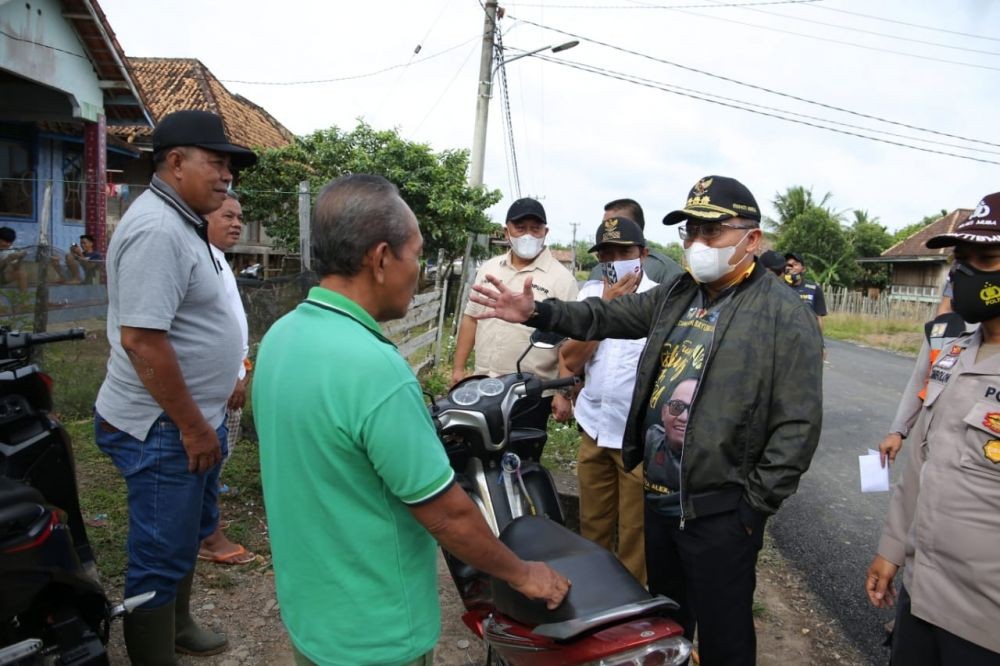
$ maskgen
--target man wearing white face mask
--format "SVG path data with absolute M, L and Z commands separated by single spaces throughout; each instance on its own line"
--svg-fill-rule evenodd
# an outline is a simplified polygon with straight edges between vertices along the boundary
M 494 278 L 489 286 L 476 285 L 473 300 L 489 308 L 481 317 L 496 317 L 586 340 L 648 338 L 638 366 L 622 451 L 624 468 L 633 469 L 645 460 L 645 516 L 646 566 L 650 590 L 672 597 L 681 604 L 676 616 L 690 639 L 697 628 L 702 663 L 729 666 L 755 664 L 756 642 L 752 613 L 756 563 L 766 521 L 795 490 L 818 444 L 822 418 L 822 339 L 813 313 L 785 284 L 768 276 L 753 258 L 761 243 L 760 211 L 750 191 L 735 179 L 712 175 L 696 182 L 683 209 L 667 214 L 664 224 L 679 224 L 688 273 L 646 292 L 621 296 L 609 302 L 595 297 L 581 302 L 535 301 L 529 285 L 517 293 Z M 664 422 L 664 407 L 668 416 L 687 418 L 680 439 L 679 472 L 658 474 L 667 461 L 658 459 L 656 426 L 671 435 L 671 425 Z M 682 399 L 681 385 L 691 389 Z
M 496 275 L 511 289 L 520 290 L 527 278 L 531 278 L 535 299 L 540 300 L 551 298 L 575 300 L 578 290 L 574 276 L 554 258 L 545 243 L 548 230 L 545 209 L 538 200 L 523 197 L 511 204 L 506 216 L 506 234 L 511 246 L 511 251 L 486 261 L 476 274 L 475 284 L 485 284 L 486 275 Z M 475 374 L 495 376 L 515 371 L 516 361 L 529 345 L 530 328 L 497 320 L 479 322 L 475 317 L 485 309 L 471 300 L 466 307 L 456 343 L 452 380 L 455 384 L 466 376 L 465 368 L 471 351 L 475 349 Z M 533 349 L 524 359 L 521 369 L 547 379 L 555 378 L 558 373 L 558 350 Z M 552 402 L 551 394 L 527 411 L 514 412 L 518 426 L 545 429 Z
M 643 528 L 643 475 L 641 466 L 626 473 L 621 458 L 622 439 L 635 382 L 637 366 L 646 339 L 607 339 L 600 342 L 568 341 L 560 347 L 560 376 L 584 374 L 585 383 L 576 401 L 575 415 L 580 431 L 577 472 L 580 495 L 580 534 L 618 555 L 621 561 L 641 583 L 646 580 Z M 644 273 L 649 253 L 642 230 L 634 220 L 619 216 L 605 219 L 598 228 L 594 248 L 604 277 L 601 282 L 589 281 L 581 290 L 577 300 L 596 297 L 609 301 L 628 294 L 647 292 L 658 285 Z M 555 420 L 568 420 L 574 411 L 568 397 L 558 394 L 554 399 Z

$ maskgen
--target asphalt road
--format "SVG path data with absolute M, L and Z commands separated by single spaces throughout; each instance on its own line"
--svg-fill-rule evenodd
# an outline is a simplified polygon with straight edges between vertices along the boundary
M 824 378 L 824 415 L 822 436 L 810 469 L 802 479 L 798 491 L 770 522 L 772 534 L 782 554 L 806 575 L 803 581 L 824 603 L 828 612 L 838 619 L 844 631 L 871 664 L 887 664 L 888 649 L 880 645 L 884 637 L 883 624 L 892 617 L 890 611 L 877 611 L 869 605 L 863 591 L 864 575 L 874 554 L 889 498 L 889 493 L 861 494 L 857 456 L 876 446 L 889 428 L 903 389 L 913 368 L 914 359 L 878 350 L 827 340 L 828 357 Z M 899 457 L 895 466 L 900 471 L 906 457 Z M 903 456 L 907 449 L 904 441 Z

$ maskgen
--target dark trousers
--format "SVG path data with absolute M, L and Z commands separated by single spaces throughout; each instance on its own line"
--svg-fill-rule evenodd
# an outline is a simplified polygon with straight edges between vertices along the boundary
M 900 591 L 892 640 L 892 650 L 890 664 L 896 666 L 1000 666 L 1000 653 L 993 652 L 912 615 L 910 598 L 904 587 Z
M 683 530 L 679 526 L 679 519 L 665 517 L 651 509 L 647 502 L 645 510 L 645 535 L 647 572 L 650 591 L 670 597 L 681 605 L 674 617 L 682 626 L 689 641 L 698 629 L 700 662 L 705 666 L 753 666 L 756 662 L 756 638 L 752 614 L 753 596 L 756 584 L 755 567 L 763 539 L 763 520 L 749 536 L 737 510 L 687 520 Z

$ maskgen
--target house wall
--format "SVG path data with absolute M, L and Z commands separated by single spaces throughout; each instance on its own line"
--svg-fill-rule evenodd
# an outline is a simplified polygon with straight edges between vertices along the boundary
M 947 275 L 948 265 L 944 263 L 938 263 L 921 262 L 912 264 L 902 263 L 892 264 L 892 270 L 890 290 L 891 297 L 900 300 L 935 301 L 940 298 L 942 286 Z

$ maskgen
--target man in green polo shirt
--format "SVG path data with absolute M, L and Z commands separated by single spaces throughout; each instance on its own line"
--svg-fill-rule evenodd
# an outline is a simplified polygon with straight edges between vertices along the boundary
M 475 506 L 457 484 L 425 406 L 419 384 L 395 346 L 383 336 L 377 322 L 404 317 L 416 288 L 423 241 L 415 217 L 392 184 L 379 176 L 353 175 L 334 180 L 319 194 L 314 211 L 312 257 L 321 280 L 302 304 L 275 324 L 263 339 L 257 358 L 253 410 L 260 441 L 261 471 L 281 613 L 300 663 L 348 665 L 430 664 L 440 630 L 435 541 L 469 564 L 508 583 L 526 595 L 555 608 L 564 598 L 570 582 L 543 563 L 521 561 L 495 538 Z

